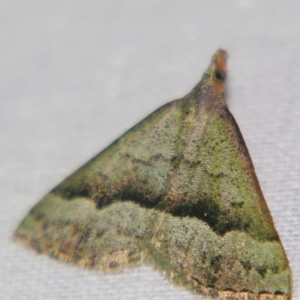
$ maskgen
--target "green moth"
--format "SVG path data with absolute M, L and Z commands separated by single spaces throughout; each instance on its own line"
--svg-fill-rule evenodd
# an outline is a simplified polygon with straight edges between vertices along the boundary
M 14 235 L 16 239 L 38 251 L 59 259 L 86 267 L 107 271 L 118 270 L 138 264 L 151 264 L 162 271 L 174 282 L 202 295 L 216 299 L 265 299 L 291 299 L 291 272 L 287 258 L 260 187 L 249 153 L 235 119 L 229 111 L 225 101 L 224 87 L 226 79 L 226 52 L 218 49 L 201 80 L 187 96 L 164 105 L 128 131 L 57 186 L 34 207 L 19 226 Z

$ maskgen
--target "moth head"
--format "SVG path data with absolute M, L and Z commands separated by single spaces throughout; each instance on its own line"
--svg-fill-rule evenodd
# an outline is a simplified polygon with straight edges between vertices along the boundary
M 213 88 L 220 100 L 224 102 L 225 105 L 225 85 L 227 74 L 227 54 L 225 50 L 219 49 L 213 57 L 210 65 L 205 74 L 207 80 L 206 83 L 207 84 Z

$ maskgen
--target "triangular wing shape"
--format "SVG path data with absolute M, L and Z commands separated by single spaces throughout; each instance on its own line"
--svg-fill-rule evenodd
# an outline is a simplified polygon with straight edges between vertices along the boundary
M 175 281 L 201 294 L 226 299 L 291 299 L 291 274 L 286 256 L 259 185 L 249 153 L 238 127 L 225 102 L 224 87 L 226 76 L 226 53 L 220 49 L 213 58 L 211 64 L 200 82 L 186 97 L 166 104 L 131 129 L 55 188 L 32 209 L 15 233 L 15 237 L 38 250 L 71 262 L 105 270 L 116 269 L 142 262 L 151 263 L 163 270 Z

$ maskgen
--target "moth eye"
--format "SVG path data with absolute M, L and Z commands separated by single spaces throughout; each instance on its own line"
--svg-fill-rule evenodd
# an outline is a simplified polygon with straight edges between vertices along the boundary
M 223 72 L 219 70 L 215 70 L 214 75 L 215 80 L 219 81 L 223 81 L 225 80 L 225 76 L 224 72 Z

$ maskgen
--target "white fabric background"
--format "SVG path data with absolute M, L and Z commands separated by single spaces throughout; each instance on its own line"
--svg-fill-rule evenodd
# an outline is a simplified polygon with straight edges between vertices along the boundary
M 109 275 L 88 271 L 36 254 L 11 240 L 12 232 L 28 211 L 46 192 L 130 127 L 167 101 L 183 96 L 198 82 L 216 49 L 222 47 L 229 52 L 229 105 L 241 129 L 251 154 L 263 190 L 292 267 L 294 283 L 294 299 L 300 299 L 300 242 L 299 238 L 300 214 L 299 202 L 300 148 L 300 1 L 200 1 L 142 0 L 112 1 L 2 0 L 0 8 L 1 31 L 0 50 L 1 63 L 0 156 L 1 195 L 0 206 L 0 299 L 201 299 L 184 290 L 174 287 L 158 273 L 149 267 L 133 269 L 119 275 Z

